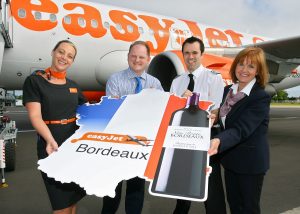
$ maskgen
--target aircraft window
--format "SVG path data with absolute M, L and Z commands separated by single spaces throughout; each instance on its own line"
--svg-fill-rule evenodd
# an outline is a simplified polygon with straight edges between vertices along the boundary
M 91 21 L 91 25 L 93 28 L 97 28 L 98 27 L 98 23 L 97 20 L 92 19 Z
M 56 22 L 57 20 L 57 18 L 55 14 L 50 14 L 50 21 L 52 22 Z
M 192 36 L 191 32 L 188 30 L 184 30 L 183 32 L 185 37 L 187 38 Z
M 109 22 L 104 22 L 104 26 L 107 30 L 110 26 Z
M 149 29 L 149 33 L 150 35 L 154 35 L 154 33 L 153 29 Z
M 139 27 L 138 30 L 140 34 L 143 34 L 144 33 L 144 29 L 141 27 Z
M 127 25 L 127 28 L 128 32 L 132 33 L 133 31 L 133 26 L 131 25 Z
M 163 37 L 164 36 L 164 32 L 161 30 L 159 30 L 158 33 L 160 37 Z
M 122 26 L 120 24 L 116 24 L 116 27 L 118 31 L 121 31 L 122 30 Z
M 86 21 L 82 18 L 80 18 L 82 17 L 78 18 L 78 23 L 81 27 L 85 27 L 86 25 Z
M 227 41 L 219 39 L 215 40 L 216 42 L 216 44 L 218 44 L 222 46 L 227 46 Z
M 41 20 L 42 19 L 42 15 L 41 12 L 39 12 L 35 11 L 34 14 L 34 18 L 37 20 Z
M 67 24 L 71 24 L 71 20 L 70 16 L 65 16 L 64 18 L 64 22 Z
M 18 12 L 18 16 L 21 18 L 25 18 L 26 16 L 26 11 L 23 9 L 19 9 Z
M 176 33 L 175 29 L 171 29 L 172 38 L 173 37 L 177 37 L 177 33 Z

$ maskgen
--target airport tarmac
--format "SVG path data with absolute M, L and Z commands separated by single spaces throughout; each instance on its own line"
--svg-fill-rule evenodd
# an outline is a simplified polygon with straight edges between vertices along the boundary
M 299 130 L 300 120 L 300 108 L 287 108 L 277 107 L 271 109 L 271 117 L 269 131 L 269 140 L 271 152 L 271 167 L 266 176 L 262 192 L 261 203 L 262 214 L 277 214 L 281 213 L 288 214 L 293 214 L 300 213 L 300 139 L 300 134 Z M 42 214 L 51 213 L 51 208 L 39 171 L 37 170 L 36 143 L 36 135 L 33 131 L 28 119 L 28 116 L 24 108 L 20 107 L 9 108 L 7 113 L 12 119 L 16 120 L 19 131 L 17 141 L 17 163 L 15 171 L 6 173 L 6 180 L 9 186 L 5 188 L 0 189 L 0 214 Z M 143 214 L 165 214 L 172 213 L 176 200 L 150 196 L 146 188 Z M 78 214 L 93 214 L 100 213 L 102 203 L 102 199 L 94 196 L 86 196 L 78 205 Z M 192 202 L 191 214 L 205 213 L 203 203 Z M 118 214 L 124 214 L 124 200 L 122 200 Z M 80 168 L 77 172 L 80 173 Z

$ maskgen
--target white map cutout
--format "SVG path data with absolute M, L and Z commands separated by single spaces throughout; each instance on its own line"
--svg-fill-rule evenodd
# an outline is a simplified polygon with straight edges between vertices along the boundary
M 80 119 L 78 121 L 80 128 L 66 141 L 59 147 L 58 151 L 46 158 L 38 162 L 39 166 L 38 168 L 48 175 L 63 183 L 74 182 L 78 184 L 86 190 L 87 194 L 102 197 L 107 195 L 111 197 L 115 197 L 115 188 L 120 181 L 129 179 L 137 176 L 143 177 L 156 135 L 168 101 L 170 94 L 153 89 L 147 89 L 136 95 L 129 95 L 120 99 L 110 99 L 104 96 L 100 104 L 81 106 L 78 111 Z M 143 136 L 150 140 L 150 146 L 143 146 L 136 143 L 132 144 L 86 140 L 78 140 L 75 144 L 70 141 L 81 138 L 89 132 L 98 133 L 105 133 L 135 136 Z M 95 137 L 91 133 L 89 137 Z
M 171 115 L 175 110 L 184 108 L 187 100 L 155 89 L 145 89 L 138 94 L 125 96 L 120 99 L 115 99 L 106 97 L 102 97 L 101 103 L 95 104 L 86 104 L 78 108 L 77 123 L 80 127 L 76 132 L 59 147 L 58 151 L 46 158 L 38 161 L 38 168 L 49 176 L 63 183 L 67 183 L 74 182 L 84 188 L 88 195 L 95 195 L 99 197 L 109 196 L 114 198 L 116 185 L 121 181 L 136 177 L 136 176 L 150 180 L 153 179 L 169 123 Z M 211 103 L 201 101 L 199 104 L 201 109 L 208 109 Z M 191 200 L 201 201 L 206 198 L 200 199 L 187 198 Z M 209 172 L 205 179 L 208 181 Z

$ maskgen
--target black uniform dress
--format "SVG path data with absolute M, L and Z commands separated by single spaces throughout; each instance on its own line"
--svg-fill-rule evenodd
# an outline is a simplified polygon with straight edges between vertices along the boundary
M 73 80 L 66 79 L 66 84 L 58 85 L 50 83 L 40 75 L 30 75 L 25 81 L 23 88 L 23 103 L 24 105 L 29 102 L 39 102 L 41 106 L 42 117 L 44 121 L 52 120 L 70 119 L 76 117 L 76 110 L 79 105 L 85 103 L 85 99 L 78 86 Z M 42 177 L 44 181 L 49 197 L 53 210 L 57 210 L 66 208 L 78 202 L 81 198 L 85 196 L 85 191 L 76 184 L 74 183 L 61 183 L 56 181 L 52 178 L 48 178 L 46 174 L 42 172 Z M 54 138 L 59 146 L 74 133 L 77 128 L 76 122 L 72 122 L 67 124 L 49 124 L 48 126 Z M 39 134 L 38 136 L 37 149 L 38 159 L 46 158 L 48 155 L 46 151 L 46 142 Z

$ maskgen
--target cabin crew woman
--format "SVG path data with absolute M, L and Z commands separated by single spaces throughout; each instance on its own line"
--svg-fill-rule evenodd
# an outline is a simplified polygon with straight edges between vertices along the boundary
M 77 51 L 75 45 L 66 39 L 57 43 L 52 52 L 52 65 L 44 71 L 38 71 L 26 78 L 23 88 L 23 103 L 27 108 L 30 120 L 38 135 L 37 149 L 38 159 L 43 159 L 55 152 L 62 143 L 74 133 L 77 128 L 76 121 L 76 110 L 79 105 L 85 103 L 85 99 L 78 86 L 75 82 L 66 77 L 66 70 L 73 64 Z M 76 214 L 76 204 L 81 198 L 85 196 L 85 191 L 77 185 L 73 183 L 68 184 L 64 184 L 57 182 L 52 178 L 48 178 L 46 174 L 42 172 L 42 177 L 44 181 L 54 214 Z
M 256 214 L 260 213 L 260 199 L 264 176 L 269 167 L 269 147 L 267 137 L 269 118 L 270 103 L 271 99 L 264 89 L 268 79 L 268 71 L 265 56 L 262 49 L 253 47 L 249 47 L 241 51 L 236 57 L 233 62 L 230 70 L 230 74 L 234 84 L 225 87 L 222 104 L 220 108 L 219 117 L 220 124 L 223 129 L 223 131 L 214 137 L 211 141 L 211 147 L 208 152 L 211 155 L 221 152 L 221 163 L 224 167 L 227 198 L 230 208 L 232 214 Z

